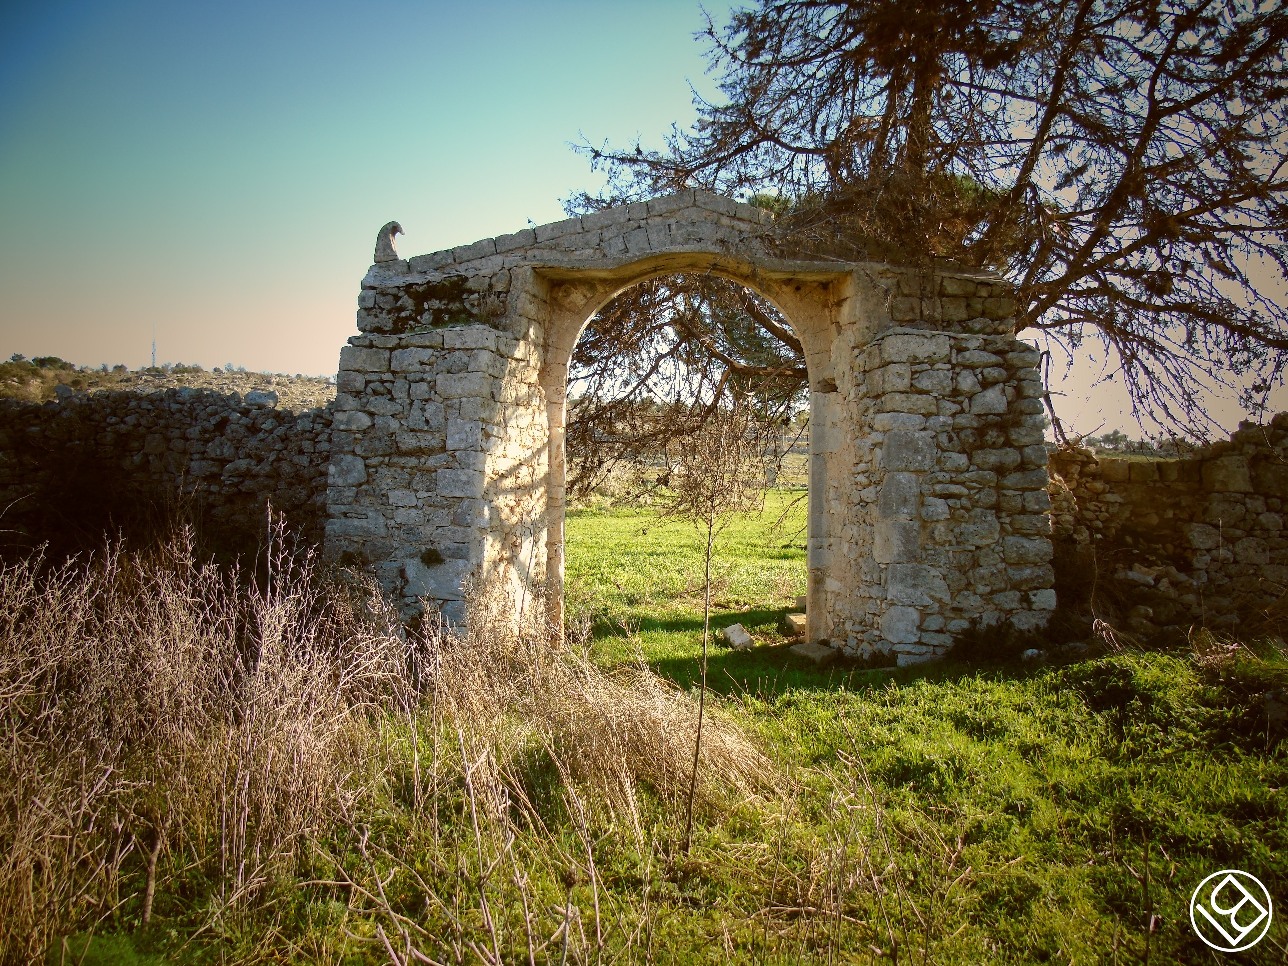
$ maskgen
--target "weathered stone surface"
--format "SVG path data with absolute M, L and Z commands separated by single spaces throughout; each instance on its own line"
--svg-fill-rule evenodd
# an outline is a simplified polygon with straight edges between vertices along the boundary
M 1050 561 L 1053 551 L 1052 545 L 1049 539 L 1041 537 L 1032 537 L 1010 536 L 1003 539 L 1003 555 L 1007 564 L 1042 564 Z
M 394 220 L 384 225 L 379 231 L 374 249 L 373 262 L 378 263 L 394 262 L 399 260 L 395 242 L 396 235 L 404 233 L 401 225 Z
M 335 414 L 332 420 L 333 429 L 349 432 L 361 431 L 370 427 L 373 421 L 369 415 L 360 411 L 343 411 Z
M 838 655 L 838 651 L 828 646 L 815 642 L 807 642 L 797 643 L 789 648 L 790 653 L 810 661 L 815 664 L 825 664 L 835 659 Z
M 279 401 L 279 396 L 275 391 L 269 390 L 253 390 L 245 394 L 243 398 L 244 403 L 249 406 L 268 407 L 275 407 Z
M 1001 526 L 997 513 L 989 508 L 977 508 L 970 511 L 967 518 L 958 528 L 959 540 L 964 544 L 982 547 L 996 545 L 1001 535 Z
M 934 434 L 926 431 L 895 430 L 887 433 L 885 441 L 884 462 L 886 470 L 892 472 L 905 471 L 928 470 L 933 468 L 938 456 Z
M 977 393 L 971 398 L 970 407 L 970 413 L 977 415 L 993 415 L 1006 413 L 1007 407 L 1007 401 L 1003 387 L 998 384 Z
M 1249 493 L 1253 492 L 1250 470 L 1246 461 L 1236 456 L 1229 456 L 1203 463 L 1202 475 L 1204 486 L 1210 490 L 1231 493 Z
M 332 457 L 328 472 L 328 485 L 345 487 L 359 485 L 367 480 L 365 462 L 360 457 L 344 454 L 339 454 Z
M 874 542 L 873 559 L 878 563 L 913 562 L 917 560 L 920 554 L 920 525 L 915 522 L 879 521 L 874 526 Z
M 915 607 L 897 605 L 889 607 L 881 617 L 880 622 L 881 634 L 885 639 L 894 643 L 914 643 L 920 641 L 920 613 Z
M 340 369 L 355 372 L 385 372 L 389 371 L 390 355 L 388 350 L 349 345 L 342 347 L 340 355 Z
M 887 592 L 889 599 L 898 603 L 919 606 L 928 606 L 936 602 L 947 602 L 950 594 L 946 581 L 937 569 L 924 565 L 900 563 L 889 564 L 887 571 Z
M 332 515 L 346 520 L 384 520 L 387 532 L 376 542 L 336 537 L 327 552 L 364 556 L 411 611 L 410 593 L 431 580 L 414 563 L 427 545 L 449 558 L 486 561 L 486 573 L 519 603 L 542 597 L 548 575 L 550 549 L 561 522 L 559 449 L 551 446 L 550 430 L 567 422 L 562 400 L 570 353 L 588 312 L 653 267 L 719 273 L 750 282 L 789 313 L 810 364 L 813 438 L 810 540 L 810 633 L 853 655 L 894 654 L 902 661 L 940 655 L 951 642 L 946 627 L 1022 617 L 1034 608 L 1028 592 L 1042 589 L 1049 554 L 1013 580 L 1002 553 L 1007 540 L 1039 537 L 1041 508 L 1025 500 L 1046 487 L 1037 355 L 1014 339 L 1008 283 L 984 274 L 817 260 L 765 232 L 773 217 L 755 208 L 693 189 L 427 255 L 378 263 L 369 270 L 358 301 L 359 335 L 342 351 L 334 454 L 361 461 L 365 478 L 346 460 L 338 463 Z M 461 603 L 436 585 L 444 611 Z
M 741 624 L 735 623 L 721 630 L 721 635 L 728 645 L 736 650 L 748 650 L 754 646 L 754 639 Z
M 886 336 L 881 342 L 881 356 L 884 361 L 894 363 L 914 362 L 931 363 L 948 361 L 952 343 L 947 336 L 920 332 L 914 333 L 903 332 Z
M 913 473 L 893 472 L 888 474 L 881 487 L 878 502 L 878 513 L 884 519 L 910 518 L 917 516 L 920 499 L 920 486 L 919 477 Z
M 420 557 L 404 560 L 402 566 L 405 583 L 404 592 L 409 596 L 418 598 L 423 597 L 432 598 L 440 601 L 462 599 L 462 582 L 471 569 L 470 561 L 463 559 L 445 559 L 435 564 L 427 564 Z

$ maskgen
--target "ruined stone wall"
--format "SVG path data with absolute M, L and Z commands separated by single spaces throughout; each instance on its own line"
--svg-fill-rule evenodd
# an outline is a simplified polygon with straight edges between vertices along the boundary
M 1288 414 L 1281 414 L 1264 426 L 1245 424 L 1227 441 L 1221 441 L 1181 459 L 1098 456 L 1086 450 L 1063 448 L 1051 455 L 1054 536 L 1073 551 L 1091 556 L 1100 578 L 1116 585 L 1122 596 L 1137 603 L 1131 618 L 1141 632 L 1196 623 L 1212 627 L 1230 627 L 1256 617 L 1288 590 L 1288 433 Z
M 209 525 L 240 536 L 262 532 L 268 500 L 307 539 L 320 543 L 325 517 L 325 486 L 331 415 L 325 408 L 295 412 L 246 403 L 240 395 L 181 388 L 149 393 L 107 392 L 74 395 L 43 405 L 0 399 L 0 507 L 7 507 L 3 525 L 10 532 L 8 543 L 32 545 L 55 536 L 51 529 L 98 521 L 119 523 L 120 512 L 140 512 L 142 503 L 186 503 Z M 156 505 L 149 512 L 162 512 L 175 507 Z
M 341 352 L 328 498 L 327 551 L 370 566 L 408 611 L 434 606 L 452 620 L 465 620 L 466 577 L 501 585 L 518 606 L 540 594 L 559 601 L 563 568 L 564 453 L 567 377 L 573 349 L 586 321 L 616 293 L 645 279 L 676 271 L 711 272 L 754 288 L 781 309 L 801 340 L 812 388 L 808 636 L 850 653 L 894 656 L 901 664 L 942 656 L 961 630 L 996 623 L 1036 630 L 1054 608 L 1038 354 L 1014 338 L 1014 300 L 1004 279 L 965 270 L 817 260 L 780 250 L 768 213 L 694 189 L 405 260 L 396 256 L 387 224 L 359 296 L 358 332 Z

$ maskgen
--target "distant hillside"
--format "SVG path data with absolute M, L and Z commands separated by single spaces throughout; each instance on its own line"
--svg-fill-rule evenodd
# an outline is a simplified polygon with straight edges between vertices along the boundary
M 134 370 L 122 366 L 78 367 L 54 356 L 27 358 L 17 355 L 0 364 L 0 398 L 12 398 L 33 402 L 54 400 L 57 386 L 65 385 L 78 392 L 127 391 L 142 393 L 158 392 L 169 388 L 188 387 L 243 395 L 254 390 L 275 392 L 278 397 L 278 407 L 297 411 L 324 406 L 334 399 L 336 390 L 333 379 L 325 377 L 262 373 L 224 367 L 206 370 L 199 366 L 177 364 Z

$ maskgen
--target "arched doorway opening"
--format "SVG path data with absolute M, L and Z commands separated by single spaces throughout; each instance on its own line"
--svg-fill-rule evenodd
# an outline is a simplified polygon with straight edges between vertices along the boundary
M 702 411 L 737 389 L 764 397 L 764 407 L 767 446 L 800 450 L 791 440 L 792 426 L 808 413 L 808 450 L 796 467 L 809 494 L 806 552 L 806 639 L 828 638 L 827 581 L 832 543 L 825 496 L 829 480 L 838 476 L 827 426 L 835 421 L 832 345 L 835 325 L 833 279 L 772 278 L 730 260 L 706 255 L 698 264 L 677 264 L 675 258 L 644 260 L 604 277 L 556 277 L 549 280 L 547 347 L 542 373 L 549 425 L 547 497 L 547 571 L 552 618 L 562 623 L 569 498 L 586 489 L 585 451 L 614 416 L 639 410 L 654 378 L 669 383 L 656 397 L 662 412 L 696 424 Z M 570 405 L 570 379 L 602 391 L 614 378 L 604 368 L 586 375 L 595 362 L 606 363 L 614 348 L 625 349 L 624 381 L 610 387 L 618 398 L 603 406 Z M 653 434 L 646 424 L 622 438 L 605 440 L 618 459 L 653 442 L 678 441 L 686 427 L 660 426 Z M 601 418 L 601 426 L 570 426 L 570 417 L 579 410 Z M 768 349 L 769 339 L 780 343 L 776 353 Z M 570 428 L 574 460 L 569 461 Z M 589 341 L 592 352 L 578 351 Z

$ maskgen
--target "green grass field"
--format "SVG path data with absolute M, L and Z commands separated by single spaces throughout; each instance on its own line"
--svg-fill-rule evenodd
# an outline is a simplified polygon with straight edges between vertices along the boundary
M 753 834 L 776 844 L 749 865 L 721 845 L 732 832 L 716 827 L 702 843 L 703 862 L 728 891 L 728 916 L 749 915 L 764 928 L 758 938 L 734 927 L 753 959 L 789 936 L 836 951 L 840 959 L 946 962 L 1219 962 L 1193 934 L 1186 910 L 1191 891 L 1205 875 L 1230 866 L 1252 872 L 1281 897 L 1288 889 L 1288 809 L 1282 789 L 1288 776 L 1284 722 L 1267 714 L 1266 694 L 1288 683 L 1282 650 L 1236 648 L 1220 660 L 1187 653 L 1117 653 L 1061 668 L 975 670 L 950 662 L 927 668 L 875 670 L 817 669 L 786 654 L 776 623 L 804 584 L 804 501 L 789 506 L 789 494 L 773 493 L 764 512 L 732 523 L 718 549 L 715 625 L 743 622 L 766 646 L 744 654 L 713 645 L 709 680 L 724 708 L 765 740 L 778 764 L 801 782 L 793 799 L 760 813 Z M 639 658 L 687 688 L 696 681 L 700 654 L 701 540 L 694 530 L 676 522 L 660 525 L 648 510 L 576 512 L 568 520 L 570 610 L 592 621 L 596 659 L 610 664 Z M 1243 962 L 1284 962 L 1288 932 L 1281 920 Z M 833 913 L 821 924 L 803 911 L 826 905 Z
M 429 679 L 416 672 L 416 643 L 381 606 L 376 589 L 288 569 L 270 593 L 224 583 L 174 549 L 43 583 L 21 567 L 0 575 L 0 962 L 229 963 L 1223 963 L 1191 930 L 1188 898 L 1205 875 L 1231 867 L 1258 875 L 1280 904 L 1288 893 L 1287 663 L 1281 644 L 1197 639 L 1190 651 L 1118 652 L 1063 666 L 975 668 L 952 662 L 906 669 L 817 668 L 788 655 L 776 623 L 804 587 L 804 503 L 778 492 L 762 513 L 733 521 L 717 548 L 716 626 L 742 621 L 764 645 L 746 654 L 712 645 L 708 711 L 691 849 L 682 846 L 697 705 L 702 563 L 698 533 L 645 509 L 581 510 L 568 517 L 568 600 L 575 647 L 556 650 L 538 628 L 515 633 L 503 619 L 435 652 Z M 1288 959 L 1284 918 L 1278 909 L 1267 937 L 1236 961 L 1271 965 Z M 258 642 L 258 662 L 243 666 L 228 655 L 231 642 Z
M 693 525 L 682 520 L 662 519 L 649 508 L 577 510 L 567 516 L 567 611 L 572 621 L 591 631 L 595 660 L 608 665 L 642 659 L 656 671 L 686 686 L 696 680 L 702 628 L 703 572 L 702 539 Z M 766 674 L 779 677 L 807 672 L 807 666 L 782 654 L 789 642 L 779 628 L 783 616 L 806 589 L 805 532 L 807 506 L 804 491 L 771 490 L 761 513 L 735 516 L 718 537 L 713 567 L 712 622 L 713 631 L 740 622 L 766 650 L 732 653 L 719 642 L 713 647 L 711 686 L 720 691 L 758 687 Z

